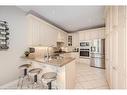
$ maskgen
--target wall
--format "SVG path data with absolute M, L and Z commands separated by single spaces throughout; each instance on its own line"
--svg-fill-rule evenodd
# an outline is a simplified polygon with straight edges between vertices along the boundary
M 9 7 L 4 6 L 0 6 L 0 20 L 5 20 L 9 23 L 10 33 L 10 42 L 9 46 L 10 48 L 6 51 L 0 51 L 0 85 L 1 85 L 14 80 L 18 78 L 18 74 L 19 74 L 18 70 L 18 66 L 23 63 L 24 62 L 22 62 L 20 57 L 21 57 L 24 51 L 24 50 L 27 46 L 27 26 L 25 14 L 23 11 L 18 8 L 14 6 L 7 6 Z

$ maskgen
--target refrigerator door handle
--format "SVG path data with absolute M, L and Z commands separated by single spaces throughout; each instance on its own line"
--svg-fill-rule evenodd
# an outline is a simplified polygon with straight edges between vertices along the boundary
M 91 47 L 91 52 L 95 52 L 96 48 L 97 47 Z
M 94 47 L 94 52 L 96 52 L 96 47 Z
M 92 51 L 92 46 L 91 48 L 91 53 Z

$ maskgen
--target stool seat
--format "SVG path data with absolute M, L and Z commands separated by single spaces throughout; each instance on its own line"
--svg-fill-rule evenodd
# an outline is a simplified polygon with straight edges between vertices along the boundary
M 31 81 L 32 88 L 38 88 L 38 87 L 42 86 L 41 83 L 40 84 L 38 79 L 38 75 L 41 73 L 42 69 L 41 68 L 33 68 L 33 69 L 29 70 L 29 75 L 32 76 L 32 81 Z M 40 81 L 41 82 L 41 81 Z
M 29 73 L 38 74 L 43 70 L 40 68 L 34 68 L 35 69 L 31 69 L 29 72 Z
M 47 83 L 48 89 L 52 89 L 52 82 L 56 80 L 57 74 L 58 73 L 52 72 L 46 72 L 48 73 L 44 73 L 42 76 L 42 80 L 48 82 Z M 43 80 L 43 79 L 44 79 L 45 80 Z
M 23 67 L 23 69 L 31 67 L 31 64 L 22 64 L 24 65 L 21 65 L 20 64 L 19 69 L 22 69 Z
M 58 73 L 52 72 L 48 72 L 44 74 L 43 73 L 42 78 L 47 79 L 52 79 L 56 78 L 57 74 Z

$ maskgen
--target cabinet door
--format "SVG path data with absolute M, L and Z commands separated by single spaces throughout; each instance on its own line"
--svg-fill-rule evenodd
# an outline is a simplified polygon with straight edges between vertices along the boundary
M 84 41 L 85 40 L 85 36 L 84 32 L 79 32 L 79 39 L 80 41 Z
M 32 46 L 36 46 L 40 44 L 39 42 L 40 38 L 39 40 L 40 30 L 40 22 L 39 21 L 35 19 L 30 17 L 31 18 L 28 18 L 29 23 L 28 21 L 29 25 L 29 28 L 28 26 L 29 30 L 29 38 L 28 36 L 29 40 L 28 38 L 29 42 L 29 45 Z
M 105 38 L 108 34 L 109 36 L 110 30 L 109 32 L 110 26 L 110 10 L 109 12 L 110 8 L 108 6 L 107 8 L 105 21 L 106 21 L 105 34 Z
M 110 9 L 112 9 L 112 26 L 114 27 L 118 26 L 118 6 L 114 6 Z
M 41 45 L 44 46 L 56 46 L 57 36 L 57 31 L 53 28 L 49 26 L 44 23 L 41 23 L 41 32 L 40 30 L 41 34 L 40 37 L 41 41 Z
M 90 33 L 91 32 L 87 31 L 85 33 L 84 31 L 85 39 L 86 41 L 90 39 Z
M 28 25 L 29 31 L 28 38 L 28 42 L 30 46 L 40 46 L 38 45 L 45 46 L 56 46 L 57 38 L 58 34 L 58 30 L 60 29 L 56 30 L 58 29 L 53 26 L 34 16 L 33 15 L 29 15 L 27 16 L 28 18 Z M 61 37 L 66 37 L 62 35 L 61 35 Z
M 106 40 L 108 36 L 108 35 L 109 32 L 110 37 L 110 65 L 109 67 L 107 66 L 109 68 L 106 68 L 106 72 L 108 72 L 107 70 L 111 69 L 110 70 L 110 82 L 109 82 L 111 86 L 111 88 L 126 88 L 126 73 L 127 75 L 126 68 L 126 45 L 125 47 L 126 43 L 126 36 L 125 38 L 126 33 L 125 22 L 126 16 L 125 7 L 121 6 L 117 7 L 118 6 L 113 7 L 110 7 L 109 10 L 109 14 L 111 14 L 107 16 L 109 16 L 108 21 L 109 19 L 109 23 L 106 24 L 110 24 L 105 26 L 109 28 L 106 28 L 106 30 L 110 31 L 108 32 L 107 31 Z M 105 64 L 107 65 L 108 62 Z M 109 77 L 108 74 L 107 76 Z M 107 49 L 106 51 L 108 51 Z M 107 55 L 107 53 L 105 54 Z M 105 57 L 107 58 L 109 57 Z
M 65 36 L 63 32 L 64 31 L 56 30 L 58 31 L 58 35 L 57 40 L 59 42 L 65 42 L 65 37 L 64 39 Z
M 73 34 L 73 40 L 72 38 L 73 43 L 74 48 L 75 47 L 79 47 L 79 33 L 78 32 Z
M 111 85 L 110 80 L 111 80 L 110 77 L 110 35 L 108 35 L 107 37 L 106 35 L 105 44 L 105 58 L 106 72 L 106 78 L 108 82 L 109 86 L 111 86 L 110 83 Z
M 75 78 L 76 80 L 75 71 L 75 60 L 69 63 L 65 66 L 66 78 L 65 76 L 66 80 L 66 89 L 74 89 L 75 85 Z
M 92 35 L 92 38 L 90 39 L 98 39 L 99 38 L 98 33 L 100 33 L 96 30 L 95 30 L 90 31 L 92 32 L 90 36 Z
M 104 34 L 105 30 L 103 27 L 103 29 L 99 29 L 98 32 L 98 38 L 104 39 L 105 37 L 105 32 Z
M 54 28 L 53 28 L 49 26 L 48 25 L 47 29 L 46 33 L 47 31 L 47 45 L 50 46 L 56 46 L 57 38 L 57 33 Z
M 110 50 L 111 53 L 111 57 L 110 55 L 111 59 L 111 68 L 112 82 L 112 88 L 118 88 L 118 31 L 113 30 L 112 32 L 111 30 L 111 42 L 110 47 L 111 45 L 111 52 Z
M 67 33 L 65 32 L 63 32 L 63 38 L 64 46 L 67 46 Z
M 119 63 L 118 66 L 118 76 L 119 74 L 118 80 L 118 84 L 119 88 L 126 88 L 126 87 L 125 83 L 126 85 L 126 79 L 125 81 L 126 77 L 126 73 L 127 75 L 126 68 L 126 63 L 127 65 L 126 61 L 127 57 L 126 52 L 126 47 L 127 49 L 126 44 L 126 35 L 125 37 L 127 30 L 126 32 L 126 28 L 125 24 L 126 26 L 125 20 L 127 19 L 126 16 L 125 11 L 125 7 L 123 6 L 119 6 L 118 9 L 118 29 L 117 27 L 118 33 L 118 60 L 119 58 L 118 63 Z

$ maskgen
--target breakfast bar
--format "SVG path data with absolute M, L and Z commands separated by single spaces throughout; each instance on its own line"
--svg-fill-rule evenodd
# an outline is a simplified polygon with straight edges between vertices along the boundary
M 32 63 L 33 68 L 42 68 L 42 70 L 43 70 L 41 75 L 42 75 L 47 72 L 56 72 L 57 74 L 57 78 L 55 83 L 54 83 L 57 87 L 59 89 L 73 89 L 75 86 L 75 77 L 76 79 L 75 74 L 75 58 L 69 57 L 64 57 L 60 59 L 50 59 L 47 61 L 44 60 L 44 58 L 36 58 L 22 57 L 23 60 L 28 62 L 31 63 Z

